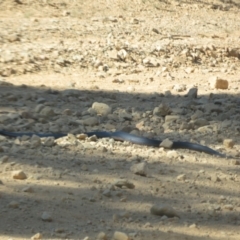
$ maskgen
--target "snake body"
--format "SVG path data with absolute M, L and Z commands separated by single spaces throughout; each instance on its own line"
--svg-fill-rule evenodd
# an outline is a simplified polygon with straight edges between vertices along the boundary
M 118 131 L 113 132 L 101 131 L 94 131 L 92 132 L 86 132 L 85 134 L 89 137 L 94 136 L 94 135 L 98 138 L 111 138 L 117 141 L 127 141 L 135 144 L 148 146 L 155 147 L 159 147 L 162 141 L 161 140 L 151 139 L 144 137 L 140 137 L 126 132 Z M 227 156 L 206 146 L 190 142 L 174 141 L 172 146 L 171 149 L 187 149 L 205 153 L 216 156 L 224 158 L 228 157 Z M 30 136 L 36 135 L 40 137 L 54 137 L 55 139 L 67 136 L 67 134 L 63 133 L 35 133 L 27 132 L 29 133 L 15 132 L 10 132 L 2 130 L 1 129 L 0 134 L 1 135 L 2 135 L 10 137 L 18 137 L 27 136 L 32 137 Z

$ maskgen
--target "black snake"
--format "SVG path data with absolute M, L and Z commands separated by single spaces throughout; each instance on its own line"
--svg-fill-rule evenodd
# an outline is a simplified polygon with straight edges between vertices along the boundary
M 83 133 L 90 137 L 95 135 L 98 138 L 111 138 L 117 141 L 127 141 L 135 144 L 155 147 L 159 147 L 162 141 L 161 140 L 151 139 L 144 137 L 140 137 L 126 132 L 118 131 L 113 132 L 101 131 L 96 131 L 92 132 L 89 132 Z M 206 146 L 190 142 L 174 141 L 172 145 L 171 149 L 187 149 L 205 153 L 223 158 L 230 157 L 225 155 Z M 61 133 L 51 133 L 47 134 L 43 133 L 25 133 L 19 132 L 19 133 L 4 131 L 5 130 L 0 130 L 0 135 L 2 135 L 10 137 L 18 137 L 27 136 L 32 137 L 30 136 L 36 135 L 40 137 L 54 137 L 55 139 L 67 136 L 67 134 Z

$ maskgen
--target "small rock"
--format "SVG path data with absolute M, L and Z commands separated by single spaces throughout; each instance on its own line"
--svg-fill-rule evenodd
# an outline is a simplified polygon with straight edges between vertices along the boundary
M 44 146 L 51 147 L 55 145 L 55 138 L 53 137 L 47 137 L 44 142 Z
M 191 114 L 191 119 L 194 120 L 195 120 L 203 116 L 204 114 L 202 111 L 198 110 L 192 115 Z
M 41 138 L 39 136 L 33 135 L 31 138 L 31 148 L 35 148 L 41 146 Z
M 90 136 L 88 139 L 88 141 L 92 142 L 96 142 L 98 139 L 96 135 L 92 135 L 94 136 Z
M 55 115 L 55 114 L 52 108 L 48 106 L 44 107 L 40 112 L 40 115 L 47 117 L 50 117 Z
M 168 106 L 165 104 L 160 104 L 159 107 L 154 108 L 153 114 L 159 116 L 165 116 L 171 113 L 171 111 L 169 107 L 170 106 Z
M 157 59 L 152 57 L 148 57 L 144 59 L 143 58 L 143 62 L 144 66 L 151 67 L 158 67 L 160 65 L 157 60 Z
M 61 233 L 65 232 L 65 229 L 63 228 L 56 228 L 55 231 L 57 233 Z
M 191 228 L 197 228 L 197 226 L 194 222 L 194 224 L 192 224 L 188 227 Z
M 85 139 L 89 136 L 86 134 L 78 134 L 76 135 L 77 139 L 82 140 L 87 140 Z
M 84 240 L 91 240 L 90 237 L 87 236 L 82 239 Z
M 192 98 L 190 99 L 197 98 L 198 89 L 196 88 L 193 88 L 189 89 L 189 90 L 187 94 L 187 97 Z
M 199 119 L 196 119 L 190 122 L 192 123 L 192 124 L 198 127 L 200 127 L 208 125 L 209 123 L 206 119 L 202 118 L 197 118 Z
M 88 126 L 92 126 L 100 124 L 99 123 L 99 122 L 98 118 L 94 117 L 90 117 L 88 118 L 87 118 L 82 121 L 83 125 Z
M 173 143 L 172 141 L 168 139 L 165 139 L 161 142 L 160 147 L 166 148 L 169 149 L 173 148 L 172 147 Z
M 104 190 L 102 194 L 106 197 L 111 197 L 111 190 L 107 189 L 105 190 Z
M 151 214 L 161 216 L 166 216 L 170 218 L 174 217 L 178 217 L 180 218 L 177 212 L 176 211 L 176 210 L 169 206 L 155 205 L 153 205 L 150 210 Z
M 27 192 L 32 193 L 33 192 L 33 188 L 30 186 L 26 186 L 28 187 L 24 187 L 22 190 L 23 192 Z
M 134 184 L 125 179 L 117 179 L 113 184 L 118 187 L 123 188 L 121 187 L 126 187 L 130 189 L 132 189 L 136 186 Z
M 217 204 L 214 204 L 213 207 L 213 209 L 217 211 L 221 210 L 221 206 Z
M 229 58 L 230 56 L 235 57 L 239 59 L 240 59 L 240 52 L 239 48 L 235 48 L 231 49 L 227 49 L 229 50 L 227 51 Z
M 43 239 L 42 238 L 42 234 L 41 233 L 37 233 L 31 237 L 31 240 Z
M 107 240 L 108 239 L 106 233 L 102 232 L 100 232 L 97 237 L 97 240 Z
M 41 104 L 47 101 L 46 100 L 46 99 L 41 97 L 36 100 L 37 104 Z
M 105 116 L 109 114 L 110 112 L 111 114 L 112 109 L 111 107 L 104 103 L 94 102 L 92 106 L 93 109 L 99 114 L 103 116 Z
M 118 51 L 117 56 L 120 60 L 125 61 L 128 55 L 128 54 L 125 49 L 120 49 L 122 50 Z
M 142 162 L 142 163 L 135 164 L 131 166 L 130 170 L 135 174 L 137 175 L 146 176 L 147 174 L 147 166 L 146 162 Z
M 165 123 L 173 122 L 181 118 L 179 115 L 166 115 L 165 118 Z
M 228 148 L 233 148 L 233 147 L 235 144 L 234 140 L 230 139 L 224 139 L 223 143 L 225 147 L 226 146 Z
M 51 214 L 45 211 L 45 212 L 42 213 L 41 219 L 44 221 L 51 222 L 52 220 Z
M 115 231 L 113 235 L 113 240 L 130 240 L 130 239 L 127 234 L 123 232 Z
M 177 176 L 177 180 L 179 181 L 183 181 L 186 180 L 186 175 L 184 174 L 180 174 L 182 175 Z
M 126 112 L 127 111 L 121 111 L 119 114 L 119 118 L 122 120 L 130 120 L 131 122 L 132 118 L 132 115 L 131 114 Z
M 11 208 L 18 208 L 19 207 L 19 203 L 16 201 L 11 201 L 8 206 Z
M 44 107 L 44 105 L 43 104 L 39 104 L 34 108 L 34 112 L 39 113 Z
M 137 232 L 133 232 L 128 234 L 131 240 L 132 239 L 133 239 L 137 237 L 138 233 Z
M 130 216 L 130 212 L 124 211 L 122 213 L 121 211 L 118 215 L 119 217 L 124 218 L 129 218 Z
M 223 208 L 229 210 L 233 210 L 233 208 L 234 208 L 232 204 L 227 204 L 223 206 Z
M 228 86 L 229 84 L 227 80 L 221 79 L 217 77 L 213 76 L 215 77 L 210 78 L 209 83 L 210 83 L 210 87 L 216 89 L 228 89 Z
M 67 115 L 68 116 L 72 115 L 72 111 L 69 109 L 65 109 L 62 113 L 63 115 Z
M 16 179 L 23 180 L 27 178 L 26 174 L 21 170 L 17 170 L 19 171 L 13 171 L 12 174 L 13 179 Z

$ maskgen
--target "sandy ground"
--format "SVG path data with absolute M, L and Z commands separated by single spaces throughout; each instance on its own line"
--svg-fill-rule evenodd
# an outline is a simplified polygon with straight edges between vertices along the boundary
M 239 109 L 240 57 L 240 11 L 238 1 L 115 1 L 20 0 L 16 1 L 1 0 L 0 8 L 0 129 L 18 132 L 60 132 L 78 134 L 88 131 L 114 131 L 120 129 L 151 138 L 190 141 L 203 144 L 232 156 L 239 157 L 240 113 Z M 0 136 L 0 238 L 4 240 L 25 239 L 111 239 L 119 240 L 132 239 L 186 240 L 225 239 L 240 240 L 239 159 L 224 159 L 188 150 L 171 150 L 136 145 L 126 142 L 118 142 L 111 139 L 90 139 L 80 140 L 73 135 L 56 140 L 21 137 L 16 139 Z M 174 216 L 154 215 L 149 211 L 153 205 L 173 207 Z M 215 88 L 209 81 L 215 81 L 217 77 L 228 83 L 227 87 Z M 95 102 L 104 103 L 105 110 L 110 109 L 105 115 L 92 107 Z M 145 176 L 139 175 L 132 169 L 143 162 Z M 189 96 L 189 89 L 197 89 L 197 98 Z M 119 180 L 125 180 L 131 184 L 118 187 Z M 163 106 L 167 108 L 167 113 L 160 112 Z

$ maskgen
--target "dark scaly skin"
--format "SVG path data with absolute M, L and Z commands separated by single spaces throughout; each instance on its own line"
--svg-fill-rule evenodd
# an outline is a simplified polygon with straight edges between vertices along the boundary
M 94 135 L 98 138 L 112 138 L 117 141 L 126 141 L 131 142 L 135 144 L 149 146 L 155 147 L 159 147 L 162 141 L 161 140 L 151 139 L 144 137 L 140 137 L 135 135 L 120 131 L 113 132 L 99 131 L 95 131 L 93 132 L 86 132 L 85 134 L 89 137 Z M 209 147 L 194 143 L 188 142 L 174 141 L 172 146 L 171 149 L 187 149 L 205 153 L 223 158 L 225 158 L 229 156 L 227 156 L 210 148 Z M 48 133 L 44 134 L 40 133 L 23 133 L 19 132 L 19 133 L 10 132 L 2 130 L 1 132 L 0 130 L 0 135 L 2 135 L 10 137 L 15 137 L 30 136 L 36 135 L 40 137 L 54 137 L 55 139 L 67 136 L 67 134 L 61 133 Z

